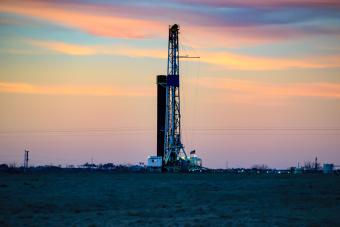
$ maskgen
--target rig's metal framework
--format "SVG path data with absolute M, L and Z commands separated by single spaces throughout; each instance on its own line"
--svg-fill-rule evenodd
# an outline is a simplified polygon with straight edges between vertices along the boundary
M 168 55 L 167 74 L 166 97 L 165 127 L 164 128 L 164 162 L 165 166 L 179 166 L 182 162 L 187 160 L 187 156 L 182 143 L 181 138 L 181 124 L 180 101 L 180 94 L 179 65 L 179 26 L 175 24 L 169 27 Z

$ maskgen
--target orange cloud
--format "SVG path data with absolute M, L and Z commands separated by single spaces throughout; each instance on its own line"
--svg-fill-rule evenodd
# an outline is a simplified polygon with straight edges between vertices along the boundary
M 241 80 L 222 78 L 203 78 L 199 81 L 199 85 L 205 87 L 224 91 L 228 91 L 237 96 L 242 97 L 247 97 L 251 98 L 257 96 L 257 98 L 262 98 L 273 97 L 274 99 L 278 98 L 297 97 L 314 97 L 334 99 L 340 99 L 340 84 L 336 83 L 307 83 L 285 84 L 278 84 L 264 83 L 246 80 Z
M 62 42 L 46 41 L 30 40 L 32 41 L 28 41 L 28 43 L 32 44 L 32 45 L 57 52 L 69 55 L 92 55 L 96 54 L 96 51 L 93 47 L 87 46 L 70 44 Z
M 154 37 L 162 31 L 162 33 L 166 34 L 167 25 L 158 22 L 145 19 L 142 20 L 112 15 L 106 15 L 104 14 L 100 15 L 96 13 L 95 9 L 89 9 L 85 7 L 81 8 L 82 10 L 77 6 L 69 7 L 63 7 L 62 5 L 54 4 L 50 2 L 28 1 L 14 1 L 2 1 L 0 5 L 0 12 L 11 13 L 39 18 L 58 24 L 79 29 L 95 35 L 103 36 L 107 36 L 119 38 L 137 38 Z
M 9 1 L 3 0 L 0 5 L 0 12 L 16 14 L 38 18 L 50 22 L 77 29 L 94 35 L 118 38 L 135 38 L 133 39 L 148 38 L 167 37 L 168 16 L 163 19 L 147 19 L 150 15 L 150 11 L 138 12 L 134 11 L 128 7 L 121 7 L 117 6 L 112 8 L 104 4 L 95 4 L 85 3 L 81 4 L 68 2 L 36 1 L 19 1 L 13 0 Z M 181 37 L 183 37 L 183 44 L 195 47 L 235 47 L 248 45 L 249 46 L 285 40 L 287 37 L 299 37 L 301 31 L 284 28 L 276 25 L 256 26 L 225 26 L 219 25 L 205 26 L 198 23 L 189 24 L 181 29 Z M 176 11 L 175 13 L 189 14 L 198 22 L 201 15 L 195 13 L 189 12 Z
M 314 57 L 303 58 L 299 59 L 287 58 L 273 58 L 253 56 L 241 55 L 225 52 L 205 52 L 203 56 L 202 61 L 212 64 L 220 65 L 227 69 L 246 70 L 280 70 L 294 68 L 319 68 L 336 67 L 340 67 L 340 56 Z
M 96 55 L 116 55 L 132 57 L 141 57 L 162 58 L 166 58 L 167 56 L 166 50 L 149 49 L 141 48 L 135 48 L 130 46 L 124 45 L 81 45 L 73 44 L 62 42 L 51 41 L 35 40 L 28 40 L 27 43 L 31 45 L 35 46 L 55 52 L 68 55 L 77 55 L 81 56 Z
M 149 88 L 145 87 L 146 88 L 140 87 L 129 87 L 125 88 L 121 87 L 101 86 L 80 86 L 68 85 L 70 86 L 64 85 L 36 85 L 25 83 L 18 83 L 0 82 L 0 93 L 12 93 L 33 94 L 56 95 L 77 95 L 100 96 L 153 96 L 153 90 Z
M 271 58 L 253 56 L 239 55 L 227 52 L 216 52 L 200 51 L 201 58 L 200 61 L 205 63 L 217 65 L 227 69 L 240 70 L 249 70 L 253 71 L 264 70 L 281 70 L 293 68 L 317 68 L 340 67 L 340 56 L 315 57 L 311 57 L 304 59 Z M 70 55 L 116 55 L 132 57 L 166 58 L 167 56 L 166 50 L 154 49 L 117 45 L 88 45 L 90 46 L 71 44 L 62 42 L 35 40 L 28 40 L 29 44 L 60 53 Z M 188 52 L 188 54 L 192 56 L 198 55 L 196 53 L 192 53 Z

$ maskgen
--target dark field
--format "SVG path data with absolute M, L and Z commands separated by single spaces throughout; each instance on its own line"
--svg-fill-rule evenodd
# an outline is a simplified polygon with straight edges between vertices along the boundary
M 275 225 L 284 226 L 340 226 L 340 176 L 312 175 L 291 176 L 269 175 L 186 174 L 158 174 L 87 172 L 69 173 L 60 171 L 53 173 L 0 173 L 0 226 L 24 226 L 28 225 L 43 226 L 106 226 L 129 225 L 135 226 L 144 225 L 167 226 L 209 226 L 246 225 L 271 226 Z

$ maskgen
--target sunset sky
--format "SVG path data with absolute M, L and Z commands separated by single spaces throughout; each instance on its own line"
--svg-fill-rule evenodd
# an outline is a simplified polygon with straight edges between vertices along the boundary
M 180 55 L 201 56 L 201 59 L 181 60 L 181 101 L 183 140 L 187 153 L 193 149 L 202 157 L 204 166 L 217 168 L 234 167 L 250 167 L 254 164 L 265 164 L 274 168 L 285 168 L 312 160 L 317 156 L 320 162 L 340 164 L 340 1 L 336 0 L 186 0 L 150 1 L 62 0 L 30 1 L 0 0 L 0 163 L 15 163 L 22 166 L 25 148 L 30 149 L 31 165 L 54 164 L 82 164 L 92 160 L 96 163 L 132 163 L 145 162 L 148 155 L 156 155 L 156 75 L 166 73 L 168 26 L 177 22 L 180 26 Z

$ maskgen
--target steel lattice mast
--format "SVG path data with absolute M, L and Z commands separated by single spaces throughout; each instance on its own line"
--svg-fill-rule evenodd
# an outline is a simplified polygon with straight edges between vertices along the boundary
M 174 165 L 178 164 L 182 160 L 186 160 L 187 156 L 184 150 L 184 147 L 181 141 L 181 129 L 180 100 L 179 77 L 179 42 L 178 38 L 179 32 L 179 26 L 175 24 L 169 27 L 168 55 L 167 77 L 166 96 L 166 106 L 164 136 L 164 165 Z

